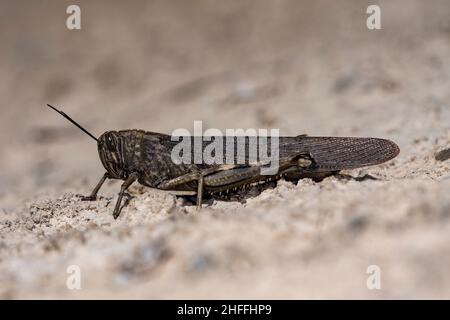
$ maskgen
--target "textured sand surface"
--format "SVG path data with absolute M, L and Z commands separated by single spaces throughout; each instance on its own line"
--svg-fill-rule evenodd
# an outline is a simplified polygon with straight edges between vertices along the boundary
M 450 2 L 441 1 L 381 1 L 383 30 L 369 31 L 365 26 L 367 1 L 225 1 L 131 1 L 128 6 L 122 2 L 82 1 L 82 31 L 68 31 L 65 27 L 67 1 L 33 2 L 0 0 L 0 95 L 2 99 L 0 173 L 0 298 L 442 298 L 450 298 L 450 161 L 436 161 L 435 153 L 450 147 Z M 107 130 L 135 128 L 168 133 L 177 128 L 192 129 L 194 120 L 204 120 L 204 128 L 279 128 L 282 135 L 377 136 L 398 142 L 402 152 L 396 159 L 382 165 L 344 172 L 356 178 L 369 174 L 378 180 L 362 180 L 329 177 L 318 184 L 307 178 L 295 184 L 284 181 L 243 203 L 215 201 L 199 212 L 168 193 L 135 185 L 131 190 L 135 197 L 116 221 L 111 216 L 120 182 L 108 182 L 97 202 L 81 202 L 76 194 L 88 194 L 103 173 L 94 142 L 55 114 L 44 108 L 46 102 L 59 106 L 97 135 Z M 381 290 L 368 290 L 366 268 L 372 264 L 381 267 Z M 68 266 L 80 266 L 82 290 L 67 290 Z

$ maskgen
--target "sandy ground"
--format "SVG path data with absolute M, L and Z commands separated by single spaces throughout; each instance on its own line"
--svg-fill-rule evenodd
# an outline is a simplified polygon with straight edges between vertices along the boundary
M 0 147 L 0 298 L 404 298 L 450 298 L 450 161 L 436 161 L 435 153 L 450 147 L 450 5 L 449 1 L 372 1 L 382 7 L 382 30 L 370 31 L 365 27 L 367 1 L 132 1 L 128 4 L 116 1 L 78 1 L 82 10 L 82 30 L 69 32 L 65 27 L 67 1 L 0 1 L 0 92 L 1 98 Z M 216 201 L 199 212 L 165 192 L 137 186 L 131 189 L 135 197 L 116 222 L 111 214 L 120 183 L 109 182 L 97 202 L 81 202 L 75 194 L 88 194 L 103 173 L 94 142 L 55 114 L 44 108 L 46 102 L 59 106 L 97 135 L 107 130 L 133 128 L 168 133 L 177 128 L 192 128 L 194 120 L 203 120 L 206 128 L 279 128 L 282 135 L 374 136 L 388 138 L 399 144 L 402 154 L 386 164 L 345 172 L 355 177 L 369 174 L 379 179 L 359 181 L 330 177 L 319 183 L 306 179 L 294 184 L 285 181 L 244 203 Z M 369 290 L 366 284 L 370 264 L 381 269 L 381 290 Z M 81 269 L 81 290 L 67 289 L 68 267 L 74 265 Z

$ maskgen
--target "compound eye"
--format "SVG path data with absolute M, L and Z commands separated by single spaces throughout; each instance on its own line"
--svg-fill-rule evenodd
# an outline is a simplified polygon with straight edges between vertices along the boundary
M 106 139 L 107 143 L 109 149 L 114 150 L 115 148 L 115 142 L 112 136 L 110 135 L 108 135 Z

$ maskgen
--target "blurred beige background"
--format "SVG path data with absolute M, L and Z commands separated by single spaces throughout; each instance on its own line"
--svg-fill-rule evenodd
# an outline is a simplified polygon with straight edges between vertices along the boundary
M 411 123 L 404 117 L 400 123 L 392 120 L 392 113 L 404 112 L 413 116 L 417 101 L 411 102 L 411 92 L 426 91 L 422 103 L 443 104 L 441 96 L 432 94 L 443 85 L 439 77 L 448 61 L 442 51 L 447 48 L 450 29 L 449 20 L 450 5 L 448 1 L 435 1 L 431 4 L 421 1 L 203 1 L 4 1 L 0 3 L 0 93 L 2 98 L 0 176 L 0 195 L 11 189 L 28 193 L 43 186 L 58 184 L 70 185 L 73 178 L 100 174 L 101 168 L 94 144 L 59 116 L 44 108 L 47 102 L 59 106 L 97 135 L 107 130 L 134 128 L 170 133 L 175 128 L 192 128 L 193 120 L 204 120 L 205 126 L 221 128 L 270 127 L 280 128 L 283 134 L 340 135 L 379 135 L 395 137 L 391 131 Z M 370 31 L 365 27 L 367 5 L 374 3 L 382 5 L 382 30 Z M 71 31 L 65 28 L 68 4 L 78 4 L 81 8 L 82 30 Z M 371 109 L 372 118 L 361 121 L 357 115 Z
M 416 195 L 430 194 L 425 203 L 432 206 L 443 202 L 436 190 L 445 190 L 446 185 L 427 184 L 433 179 L 446 175 L 448 164 L 434 163 L 434 152 L 449 146 L 450 110 L 450 2 L 446 0 L 326 1 L 273 0 L 205 1 L 196 0 L 144 1 L 48 1 L 0 0 L 0 94 L 1 98 L 0 139 L 0 206 L 5 220 L 29 215 L 30 202 L 56 198 L 67 192 L 88 193 L 103 173 L 94 142 L 44 105 L 49 103 L 61 108 L 96 135 L 108 130 L 133 128 L 168 133 L 177 128 L 192 128 L 194 120 L 204 120 L 204 128 L 280 128 L 282 135 L 308 134 L 313 135 L 376 136 L 392 139 L 400 145 L 402 153 L 392 165 L 373 170 L 389 180 L 398 179 L 369 192 L 356 203 L 372 203 L 368 214 L 396 220 L 400 211 L 390 206 L 376 208 L 376 203 L 392 196 L 393 204 L 408 206 Z M 283 279 L 268 286 L 267 294 L 258 295 L 248 287 L 241 295 L 250 297 L 289 297 L 363 296 L 369 294 L 348 284 L 340 286 L 335 283 L 332 291 L 323 282 L 287 289 L 286 284 L 296 281 Z M 331 193 L 326 208 L 296 206 L 286 211 L 336 214 L 339 200 L 351 202 L 349 216 L 355 207 L 352 199 L 365 184 L 355 185 L 346 196 Z M 382 11 L 382 30 L 368 30 L 366 9 L 369 4 L 379 4 Z M 260 221 L 254 217 L 238 223 L 270 225 L 274 215 L 282 217 L 285 204 L 278 207 L 259 207 L 255 212 L 271 212 Z M 71 4 L 80 5 L 82 30 L 66 29 L 66 7 Z M 23 238 L 11 235 L 16 229 L 4 228 L 2 240 L 11 256 L 15 255 L 13 248 L 23 246 Z M 259 263 L 270 263 L 270 252 L 279 250 L 280 243 L 269 243 L 265 248 L 268 256 L 243 269 L 254 275 L 258 283 Z M 7 297 L 14 297 L 16 291 L 30 293 L 33 281 L 21 285 L 14 281 L 17 275 L 8 280 Z M 448 297 L 447 276 L 435 282 L 439 290 L 432 286 L 422 292 Z M 170 291 L 170 279 L 155 277 L 164 297 L 179 296 Z M 319 257 L 314 278 L 322 279 L 328 259 Z M 410 290 L 404 288 L 385 293 L 385 297 L 414 296 Z M 340 270 L 352 270 L 354 250 L 346 253 L 349 262 L 334 274 L 345 279 Z M 448 249 L 442 241 L 443 249 L 426 259 L 440 272 L 436 258 Z M 375 251 L 387 261 L 398 255 L 395 250 L 383 256 L 379 249 L 385 245 L 374 240 L 379 246 Z M 281 259 L 287 263 L 279 270 L 298 270 L 298 263 Z M 296 198 L 316 198 L 298 186 Z M 224 205 L 218 209 L 227 212 L 240 212 L 238 207 Z M 117 184 L 107 186 L 106 194 L 112 196 L 117 192 Z M 383 233 L 369 233 L 369 239 L 386 238 Z M 196 221 L 192 227 L 202 235 L 202 222 Z M 211 291 L 207 284 L 201 284 L 203 293 L 208 296 Z M 301 226 L 292 234 L 299 235 L 304 240 Z M 5 257 L 3 268 L 14 270 L 8 263 Z M 418 279 L 413 271 L 405 280 Z M 283 223 L 290 224 L 295 217 L 289 216 Z M 227 292 L 231 295 L 240 290 L 231 288 Z M 243 250 L 254 252 L 251 244 Z M 269 273 L 279 275 L 274 266 Z M 445 198 L 441 212 L 450 199 Z M 34 260 L 25 254 L 24 261 Z M 211 246 L 220 253 L 222 248 Z

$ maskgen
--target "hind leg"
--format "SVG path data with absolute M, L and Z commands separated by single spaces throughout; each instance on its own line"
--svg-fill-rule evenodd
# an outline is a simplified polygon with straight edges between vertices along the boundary
M 167 190 L 176 189 L 190 182 L 197 182 L 197 191 L 193 194 L 196 194 L 197 198 L 197 209 L 200 209 L 203 201 L 203 196 L 204 192 L 205 184 L 210 183 L 217 177 L 220 181 L 224 180 L 224 176 L 231 176 L 234 169 L 242 167 L 242 165 L 222 165 L 217 167 L 211 168 L 197 172 L 184 175 L 162 183 L 157 187 L 160 189 Z M 181 195 L 185 194 L 188 195 L 193 195 L 191 191 L 173 191 Z

